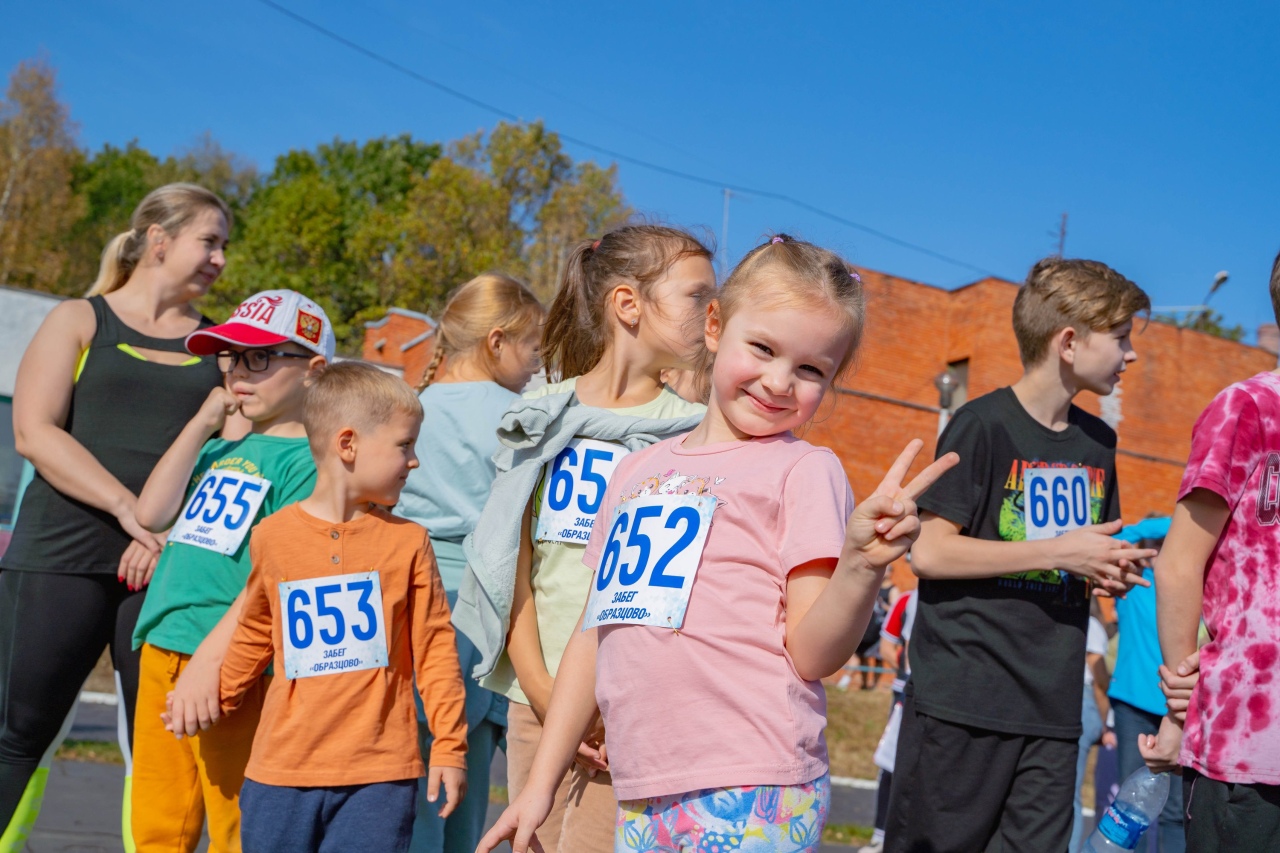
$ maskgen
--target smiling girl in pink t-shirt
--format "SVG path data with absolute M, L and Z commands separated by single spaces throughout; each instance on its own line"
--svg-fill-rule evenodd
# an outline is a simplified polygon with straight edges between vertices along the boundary
M 873 495 L 855 509 L 847 479 L 835 454 L 793 437 L 792 430 L 810 421 L 831 385 L 851 361 L 862 332 L 864 303 L 860 279 L 839 256 L 813 245 L 779 235 L 746 255 L 706 310 L 705 339 L 711 370 L 707 417 L 693 431 L 626 456 L 613 475 L 583 559 L 595 572 L 586 609 L 561 663 L 543 735 L 526 787 L 477 849 L 490 851 L 505 837 L 522 853 L 551 808 L 555 788 L 598 708 L 603 717 L 615 791 L 620 801 L 615 850 L 817 851 L 830 799 L 821 678 L 839 670 L 860 641 L 886 566 L 905 552 L 919 531 L 914 498 L 955 461 L 954 453 L 934 463 L 907 486 L 901 482 L 923 443 L 913 440 Z

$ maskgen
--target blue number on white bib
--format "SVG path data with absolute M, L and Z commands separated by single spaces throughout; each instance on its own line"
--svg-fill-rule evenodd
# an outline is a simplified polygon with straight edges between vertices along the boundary
M 630 451 L 618 444 L 586 438 L 575 438 L 556 457 L 546 480 L 542 504 L 539 514 L 536 536 L 537 541 L 586 543 L 590 538 L 595 517 L 602 503 L 608 482 L 620 461 Z
M 378 572 L 372 571 L 344 575 L 280 583 L 285 675 L 290 679 L 385 667 L 388 661 L 381 588 Z
M 184 543 L 226 555 L 234 554 L 240 547 L 271 485 L 270 481 L 244 473 L 227 470 L 210 469 L 201 480 L 170 532 L 168 541 L 172 543 Z
M 679 629 L 682 625 L 717 501 L 712 495 L 663 495 L 640 497 L 623 502 L 615 511 L 590 593 L 583 629 L 612 624 L 638 624 Z
M 1025 537 L 1027 541 L 1053 538 L 1066 532 L 1092 524 L 1092 518 L 1088 472 L 1083 468 L 1029 468 L 1024 471 L 1024 499 Z

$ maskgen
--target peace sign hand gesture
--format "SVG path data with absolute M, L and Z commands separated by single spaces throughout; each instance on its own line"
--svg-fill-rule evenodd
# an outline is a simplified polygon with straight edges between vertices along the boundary
M 924 444 L 920 439 L 913 439 L 900 455 L 871 496 L 858 504 L 848 521 L 842 559 L 861 559 L 877 570 L 881 570 L 906 553 L 918 537 L 920 530 L 916 499 L 944 473 L 960 461 L 958 454 L 951 452 L 936 460 L 904 486 L 903 481 Z

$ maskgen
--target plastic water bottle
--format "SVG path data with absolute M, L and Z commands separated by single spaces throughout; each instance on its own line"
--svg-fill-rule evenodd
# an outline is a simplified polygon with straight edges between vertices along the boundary
M 1153 774 L 1147 767 L 1142 767 L 1125 780 L 1114 800 L 1101 817 L 1095 830 L 1082 848 L 1082 853 L 1104 853 L 1108 851 L 1124 851 L 1136 849 L 1144 833 L 1157 818 L 1165 805 L 1171 782 L 1169 773 Z

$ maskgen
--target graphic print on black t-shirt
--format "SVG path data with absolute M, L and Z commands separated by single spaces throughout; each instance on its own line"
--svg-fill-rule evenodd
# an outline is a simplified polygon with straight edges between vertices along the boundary
M 1090 524 L 1101 522 L 1106 493 L 1107 473 L 1103 468 L 1060 461 L 1013 459 L 1004 484 L 1004 497 L 999 510 L 998 531 L 1001 540 L 1011 542 L 1026 541 L 1025 507 L 1026 503 L 1025 472 L 1029 469 L 1068 469 L 1083 468 L 1087 473 Z M 999 579 L 1002 587 L 1041 592 L 1051 591 L 1044 586 L 1031 586 L 1031 584 L 1049 585 L 1061 591 L 1071 576 L 1067 573 L 1058 571 L 1030 571 L 1006 575 Z
M 922 713 L 955 723 L 1014 734 L 1058 738 L 1078 738 L 1088 603 L 1087 584 L 1078 575 L 1042 570 L 986 578 L 920 581 L 912 653 L 912 676 L 916 707 Z M 1119 501 L 1115 478 L 1115 432 L 1098 418 L 1072 405 L 1066 430 L 1053 431 L 1031 418 L 1010 388 L 1003 388 L 969 402 L 956 413 L 939 440 L 938 455 L 955 450 L 961 459 L 917 501 L 921 512 L 936 514 L 958 526 L 962 536 L 1001 542 L 1025 541 L 1030 508 L 1035 519 L 1036 499 L 1029 498 L 1028 478 L 1040 482 L 1036 538 L 1051 538 L 1058 530 L 1046 530 L 1046 516 L 1072 517 L 1066 529 L 1119 518 Z M 1079 499 L 1058 485 L 1059 500 L 1070 504 L 1072 512 L 1053 505 L 1053 489 L 1042 484 L 1057 479 L 1078 481 Z

